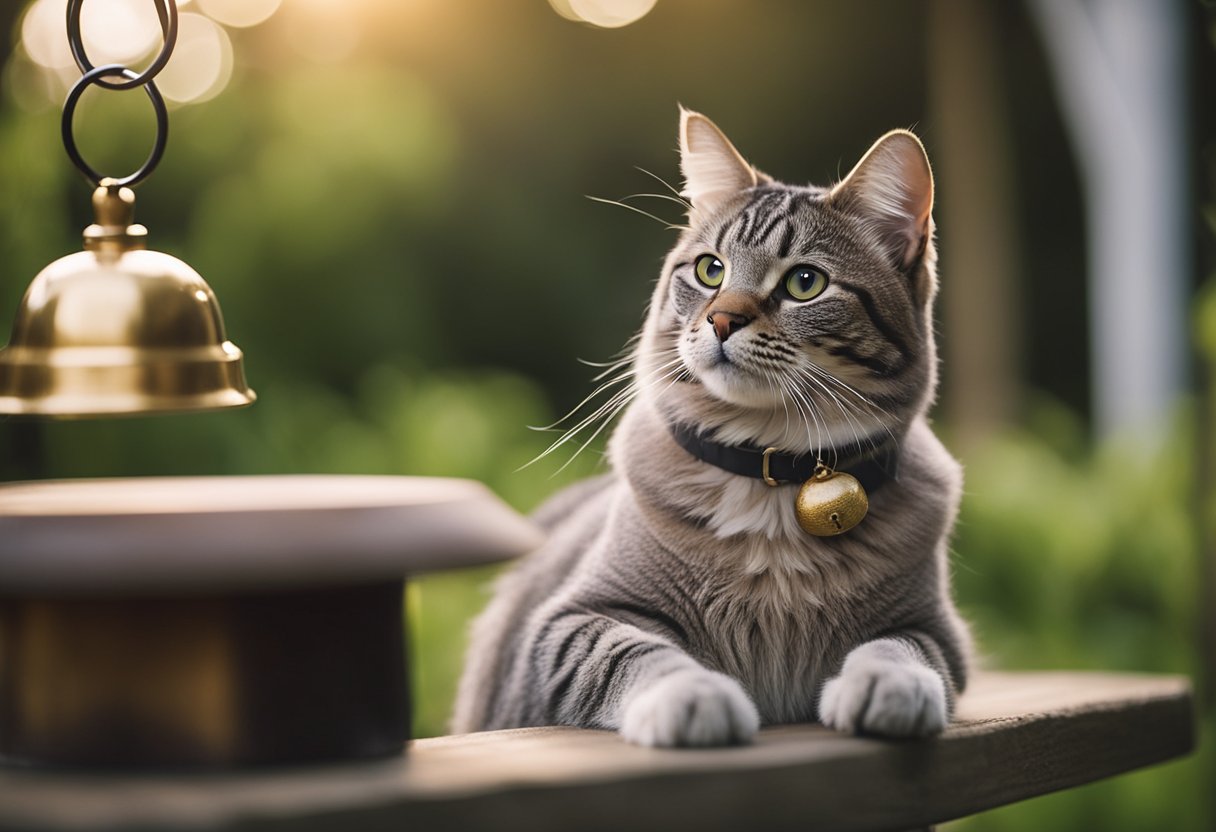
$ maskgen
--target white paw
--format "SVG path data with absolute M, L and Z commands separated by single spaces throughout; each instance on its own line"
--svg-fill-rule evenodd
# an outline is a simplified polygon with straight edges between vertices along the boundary
M 819 702 L 820 721 L 826 726 L 844 731 L 894 737 L 922 737 L 940 733 L 948 722 L 945 686 L 939 674 L 923 665 L 854 656 L 847 659 L 840 675 L 825 683 Z
M 705 670 L 678 671 L 663 678 L 632 696 L 625 705 L 620 732 L 627 741 L 641 745 L 655 747 L 696 746 L 715 746 L 750 742 L 759 728 L 759 718 L 757 710 L 740 685 L 734 680 L 722 674 Z

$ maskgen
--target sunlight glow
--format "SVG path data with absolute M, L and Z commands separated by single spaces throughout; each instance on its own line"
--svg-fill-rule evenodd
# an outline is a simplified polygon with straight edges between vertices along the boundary
M 156 81 L 167 100 L 177 104 L 203 102 L 219 94 L 231 79 L 234 61 L 232 42 L 222 24 L 239 27 L 256 25 L 274 13 L 283 0 L 178 0 L 179 7 L 189 6 L 203 13 L 183 12 L 179 15 L 179 34 L 174 54 Z M 82 6 L 81 21 L 82 36 L 90 61 L 95 65 L 118 63 L 139 70 L 160 49 L 162 35 L 154 4 L 141 0 L 90 0 Z M 39 69 L 41 78 L 36 84 L 30 72 L 16 73 L 25 79 L 20 101 L 23 109 L 37 110 L 43 97 L 52 102 L 59 101 L 79 76 L 67 42 L 64 0 L 33 0 L 20 23 L 20 50 L 13 60 L 18 63 L 28 55 L 28 67 Z
M 314 63 L 335 64 L 347 59 L 357 48 L 360 38 L 359 18 L 345 4 L 331 0 L 293 0 L 284 11 L 281 27 L 285 39 L 300 56 Z
M 137 0 L 93 0 L 82 7 L 81 26 L 85 48 L 93 64 L 120 63 L 130 65 L 159 47 L 161 33 L 153 5 Z M 21 27 L 23 47 L 34 62 L 48 69 L 62 69 L 75 66 L 67 42 L 63 1 L 59 0 L 38 0 L 27 11 Z
M 571 8 L 570 0 L 549 0 L 550 5 L 557 14 L 566 19 L 576 22 L 582 22 L 582 18 Z
M 73 60 L 66 38 L 63 4 L 50 0 L 38 0 L 28 9 L 21 26 L 21 38 L 25 51 L 33 62 L 50 69 L 74 66 Z
M 282 0 L 196 0 L 200 10 L 218 22 L 228 26 L 240 28 L 254 26 L 266 20 L 280 7 Z
M 602 28 L 616 28 L 626 26 L 639 20 L 652 10 L 658 0 L 550 0 L 550 4 L 558 14 L 569 19 L 583 21 Z
M 231 78 L 233 63 L 233 51 L 230 39 L 223 28 L 207 18 L 195 13 L 182 13 L 179 18 L 179 31 L 177 44 L 173 56 L 157 79 L 157 84 L 166 99 L 180 103 L 190 102 L 196 103 L 210 99 L 221 92 Z
M 93 64 L 117 63 L 130 65 L 159 46 L 161 35 L 159 23 L 153 4 L 139 0 L 91 0 L 83 5 L 81 12 L 81 24 L 84 43 Z M 57 37 L 66 39 L 62 8 L 64 3 L 53 4 L 59 8 Z

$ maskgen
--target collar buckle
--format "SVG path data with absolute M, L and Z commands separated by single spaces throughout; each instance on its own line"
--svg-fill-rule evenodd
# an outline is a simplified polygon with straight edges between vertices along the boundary
M 778 487 L 781 483 L 770 475 L 770 458 L 773 453 L 777 452 L 777 448 L 769 447 L 764 450 L 762 460 L 762 478 L 767 485 L 771 487 Z

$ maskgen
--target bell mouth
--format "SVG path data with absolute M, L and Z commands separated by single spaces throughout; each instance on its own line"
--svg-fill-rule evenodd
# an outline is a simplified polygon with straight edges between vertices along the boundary
M 65 418 L 134 415 L 242 407 L 252 404 L 257 397 L 245 381 L 241 351 L 229 341 L 214 346 L 153 349 L 121 346 L 34 347 L 10 346 L 0 353 L 0 413 Z

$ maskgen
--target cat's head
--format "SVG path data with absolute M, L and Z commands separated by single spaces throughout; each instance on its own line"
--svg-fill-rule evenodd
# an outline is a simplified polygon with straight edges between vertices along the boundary
M 935 384 L 935 356 L 930 309 L 936 289 L 932 218 L 933 179 L 923 146 L 911 132 L 898 130 L 881 137 L 842 182 L 830 187 L 783 185 L 751 166 L 709 118 L 682 108 L 680 130 L 681 167 L 690 222 L 664 264 L 638 353 L 639 368 L 654 402 L 669 420 L 690 423 L 715 434 L 721 441 L 772 444 L 793 451 L 815 450 L 901 429 L 928 404 Z

